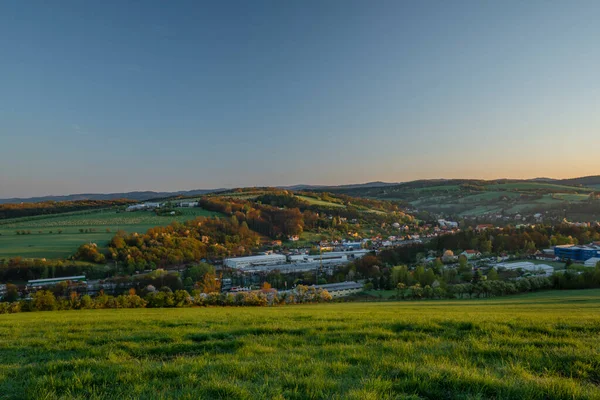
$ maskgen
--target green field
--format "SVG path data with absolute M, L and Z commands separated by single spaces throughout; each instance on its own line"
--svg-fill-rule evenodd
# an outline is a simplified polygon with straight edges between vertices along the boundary
M 534 182 L 513 182 L 509 183 L 501 183 L 485 185 L 488 190 L 524 190 L 528 191 L 535 190 L 549 190 L 557 192 L 571 192 L 576 191 L 589 193 L 591 189 L 584 187 L 576 187 L 564 185 L 548 183 Z
M 584 194 L 562 193 L 555 193 L 554 197 L 561 201 L 577 202 L 578 201 L 586 201 L 590 198 L 589 194 Z
M 549 292 L 487 300 L 355 303 L 256 308 L 131 309 L 23 313 L 0 316 L 0 397 L 4 399 L 214 399 L 577 399 L 600 399 L 600 290 L 581 291 Z
M 335 203 L 321 200 L 313 197 L 298 195 L 295 196 L 302 200 L 303 200 L 311 204 L 330 207 L 345 207 L 343 204 Z
M 144 232 L 150 228 L 161 225 L 167 225 L 174 221 L 183 222 L 201 216 L 208 216 L 218 214 L 199 208 L 183 208 L 178 210 L 183 214 L 176 216 L 158 216 L 150 211 L 122 212 L 118 213 L 113 210 L 84 211 L 48 216 L 27 217 L 18 219 L 0 220 L 0 259 L 18 256 L 29 258 L 64 258 L 73 254 L 82 243 L 93 242 L 104 247 L 119 229 L 128 232 Z M 16 235 L 17 230 L 24 230 L 32 232 L 26 235 Z M 91 229 L 96 231 L 89 233 L 80 233 L 79 229 Z M 58 230 L 63 230 L 59 235 Z

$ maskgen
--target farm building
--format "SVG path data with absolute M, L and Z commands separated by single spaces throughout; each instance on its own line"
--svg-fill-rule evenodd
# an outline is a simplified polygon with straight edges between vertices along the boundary
M 554 246 L 554 254 L 558 259 L 565 260 L 569 259 L 575 261 L 583 262 L 591 258 L 600 257 L 600 246 L 593 245 L 581 246 L 568 245 L 564 246 Z
M 359 293 L 363 291 L 363 284 L 358 283 L 353 281 L 347 281 L 345 282 L 329 284 L 317 285 L 311 286 L 317 289 L 324 289 L 334 298 L 346 296 Z
M 260 255 L 244 257 L 233 258 L 229 258 L 224 260 L 224 265 L 228 267 L 236 269 L 240 268 L 244 268 L 252 266 L 259 266 L 279 264 L 285 263 L 287 260 L 285 255 L 275 254 L 269 254 L 265 255 Z

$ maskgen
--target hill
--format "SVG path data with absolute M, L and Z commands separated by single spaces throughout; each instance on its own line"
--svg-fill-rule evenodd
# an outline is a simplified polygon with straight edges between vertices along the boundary
M 0 365 L 0 392 L 4 399 L 40 398 L 57 399 L 143 398 L 148 399 L 181 398 L 189 399 L 206 398 L 248 399 L 260 398 L 301 399 L 453 399 L 457 398 L 532 399 L 595 399 L 600 398 L 598 356 L 600 349 L 600 290 L 547 292 L 487 300 L 348 303 L 262 308 L 232 308 L 127 309 L 38 312 L 3 315 L 0 319 L 0 352 L 3 361 Z
M 511 180 L 507 179 L 497 180 L 474 180 L 462 179 L 440 180 L 422 180 L 381 187 L 363 187 L 330 189 L 334 193 L 341 193 L 353 196 L 400 201 L 410 208 L 430 212 L 440 216 L 470 217 L 477 218 L 494 216 L 511 217 L 520 214 L 531 215 L 541 213 L 557 221 L 564 219 L 593 220 L 600 218 L 600 211 L 594 202 L 597 198 L 592 195 L 596 189 L 593 185 L 596 181 L 596 176 L 569 180 Z
M 184 197 L 197 196 L 221 191 L 225 189 L 214 189 L 210 190 L 200 189 L 195 190 L 170 192 L 138 191 L 119 193 L 110 193 L 104 194 L 100 193 L 78 194 L 63 195 L 53 196 L 54 195 L 28 198 L 14 198 L 0 199 L 0 204 L 11 203 L 32 203 L 52 201 L 70 201 L 93 200 L 110 200 L 125 199 L 139 201 L 144 201 L 154 199 L 160 199 L 180 196 Z

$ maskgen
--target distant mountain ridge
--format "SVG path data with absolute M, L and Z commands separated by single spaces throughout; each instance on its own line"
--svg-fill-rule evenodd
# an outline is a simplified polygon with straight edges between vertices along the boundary
M 32 203 L 48 201 L 66 201 L 89 200 L 106 200 L 127 199 L 139 201 L 178 196 L 185 196 L 185 197 L 201 195 L 222 191 L 226 189 L 217 189 L 209 190 L 199 189 L 197 190 L 170 192 L 139 191 L 118 193 L 110 193 L 106 194 L 100 193 L 77 194 L 50 196 L 46 196 L 26 198 L 16 198 L 0 199 L 0 204 L 13 203 L 19 203 L 23 202 Z
M 153 199 L 159 199 L 178 196 L 188 197 L 193 196 L 197 196 L 231 190 L 224 188 L 217 189 L 200 189 L 184 191 L 166 192 L 144 191 L 139 191 L 116 193 L 91 193 L 63 195 L 54 195 L 25 198 L 12 198 L 0 199 L 0 204 L 28 202 L 26 203 L 32 203 L 48 201 L 66 201 L 89 200 L 104 200 L 127 199 L 139 201 L 145 201 Z M 396 185 L 399 183 L 370 182 L 362 184 L 353 184 L 336 186 L 314 185 L 302 184 L 290 186 L 280 186 L 279 188 L 291 190 L 322 190 L 338 188 L 358 188 L 363 187 L 367 188 L 391 185 Z
M 295 190 L 315 190 L 319 191 L 336 190 L 366 189 L 404 186 L 425 187 L 437 184 L 444 184 L 449 185 L 467 183 L 508 181 L 513 182 L 535 182 L 578 187 L 583 186 L 600 189 L 600 175 L 590 176 L 566 179 L 557 179 L 542 177 L 527 179 L 494 179 L 490 180 L 476 179 L 426 179 L 404 182 L 386 182 L 378 181 L 356 184 L 334 185 L 318 185 L 302 184 L 287 186 L 277 186 L 282 189 Z M 96 200 L 104 200 L 127 199 L 141 201 L 179 196 L 190 197 L 225 191 L 230 189 L 221 188 L 217 189 L 200 189 L 184 191 L 167 192 L 139 191 L 116 193 L 98 193 L 45 196 L 26 198 L 14 198 L 0 199 L 0 204 L 28 202 L 59 201 Z

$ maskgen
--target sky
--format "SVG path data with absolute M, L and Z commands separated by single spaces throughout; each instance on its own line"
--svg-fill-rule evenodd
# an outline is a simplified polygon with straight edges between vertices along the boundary
M 144 190 L 167 191 L 252 186 L 308 184 L 343 184 L 376 181 L 398 182 L 430 178 L 562 178 L 600 174 L 600 1 L 402 1 L 398 0 L 182 1 L 29 1 L 9 0 L 0 2 L 0 198 Z

